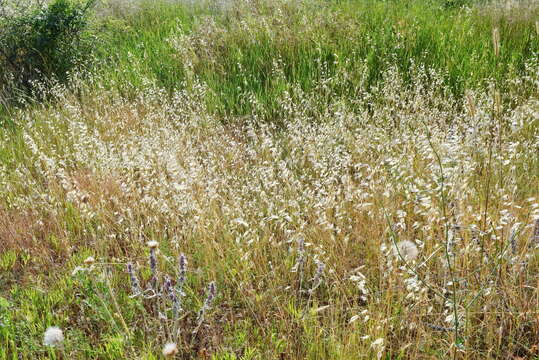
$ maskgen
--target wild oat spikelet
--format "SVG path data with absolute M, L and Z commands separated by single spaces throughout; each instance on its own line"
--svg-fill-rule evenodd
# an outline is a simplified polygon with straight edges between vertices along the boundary
M 416 259 L 419 253 L 417 246 L 412 242 L 407 240 L 403 240 L 396 244 L 396 247 L 394 247 L 394 252 L 395 256 L 399 257 L 401 256 L 407 261 L 412 261 Z
M 173 357 L 179 353 L 177 352 L 179 352 L 176 344 L 172 342 L 164 345 L 162 352 L 162 354 L 166 357 Z
M 59 327 L 53 326 L 48 328 L 47 328 L 44 334 L 43 344 L 46 346 L 55 346 L 59 345 L 64 341 L 64 337 L 63 332 Z

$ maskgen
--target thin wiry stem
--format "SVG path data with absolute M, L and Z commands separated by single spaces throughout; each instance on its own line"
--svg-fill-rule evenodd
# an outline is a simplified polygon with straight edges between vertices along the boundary
M 457 305 L 457 295 L 456 279 L 454 273 L 454 269 L 451 263 L 450 247 L 449 240 L 449 228 L 447 223 L 444 223 L 445 255 L 452 283 L 452 302 L 454 321 L 454 340 L 455 346 L 458 346 L 459 336 L 459 323 Z M 427 135 L 427 139 L 432 150 L 437 160 L 440 173 L 440 195 L 442 203 L 441 205 L 442 215 L 443 219 L 447 221 L 446 206 L 447 205 L 445 190 L 445 176 L 443 168 L 443 164 L 440 156 L 433 144 L 432 141 L 430 132 L 425 124 Z M 453 358 L 456 359 L 457 353 L 456 347 L 453 353 Z

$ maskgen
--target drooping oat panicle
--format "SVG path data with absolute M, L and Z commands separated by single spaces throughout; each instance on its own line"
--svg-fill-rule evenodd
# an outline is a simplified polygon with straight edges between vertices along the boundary
M 53 326 L 48 328 L 47 328 L 44 334 L 43 343 L 44 345 L 49 346 L 59 346 L 64 341 L 64 337 L 63 332 L 59 327 Z
M 127 270 L 130 280 L 131 288 L 132 292 L 132 296 L 136 296 L 140 295 L 142 291 L 141 290 L 140 284 L 133 268 L 133 267 L 132 263 L 128 263 L 127 266 Z

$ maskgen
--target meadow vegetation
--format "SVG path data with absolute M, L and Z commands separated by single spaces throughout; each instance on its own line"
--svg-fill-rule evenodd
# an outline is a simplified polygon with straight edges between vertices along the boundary
M 323 0 L 107 1 L 60 0 L 14 9 L 0 0 L 0 168 L 0 359 L 449 359 L 539 359 L 539 5 L 535 2 Z M 51 26 L 51 15 L 64 26 Z M 26 37 L 13 37 L 22 28 Z

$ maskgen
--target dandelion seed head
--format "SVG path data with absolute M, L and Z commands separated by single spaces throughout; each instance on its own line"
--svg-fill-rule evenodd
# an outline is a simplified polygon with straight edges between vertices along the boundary
M 57 346 L 61 344 L 64 340 L 64 337 L 63 332 L 59 327 L 53 326 L 48 328 L 47 328 L 44 334 L 43 344 L 47 346 Z
M 78 266 L 76 267 L 75 267 L 71 274 L 73 276 L 74 276 L 80 272 L 88 271 L 87 270 L 87 269 L 83 267 L 79 266 Z
M 152 241 L 147 242 L 147 246 L 151 249 L 154 249 L 158 247 L 159 245 L 160 244 L 156 241 L 152 240 Z
M 178 354 L 179 351 L 178 350 L 176 343 L 171 342 L 166 344 L 165 344 L 163 348 L 162 353 L 165 357 L 172 357 Z
M 394 255 L 397 257 L 401 256 L 407 261 L 412 261 L 416 259 L 419 253 L 417 246 L 412 241 L 406 240 L 405 240 L 398 242 L 395 248 L 394 246 Z

